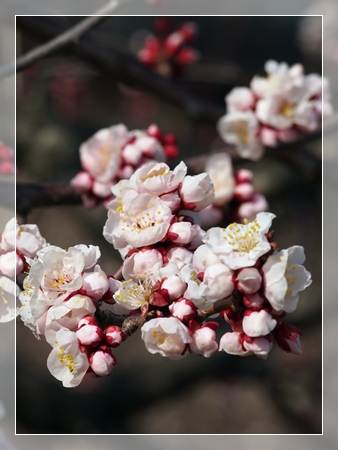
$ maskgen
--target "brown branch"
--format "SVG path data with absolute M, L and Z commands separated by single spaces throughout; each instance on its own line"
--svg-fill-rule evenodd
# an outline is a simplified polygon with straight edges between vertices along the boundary
M 16 199 L 17 213 L 25 218 L 35 207 L 45 207 L 61 205 L 76 205 L 82 203 L 81 197 L 69 184 L 53 183 L 40 184 L 26 183 L 17 183 L 16 188 Z
M 129 316 L 128 314 L 120 315 L 116 314 L 109 310 L 102 310 L 98 309 L 95 314 L 97 320 L 99 325 L 103 330 L 111 325 L 119 326 L 127 337 L 130 336 L 142 327 L 145 322 L 156 317 L 156 312 L 154 311 L 149 312 L 145 318 L 142 314 Z M 225 310 L 230 309 L 234 311 L 242 311 L 243 307 L 242 300 L 242 295 L 236 290 L 234 290 L 233 294 L 226 298 L 214 302 L 206 308 L 197 311 L 196 319 L 201 323 L 206 320 L 210 316 Z

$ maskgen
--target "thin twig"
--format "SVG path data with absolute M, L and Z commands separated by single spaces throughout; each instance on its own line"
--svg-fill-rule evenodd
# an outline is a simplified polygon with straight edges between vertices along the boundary
M 125 314 L 121 315 L 116 314 L 109 310 L 104 310 L 98 309 L 95 314 L 97 320 L 102 329 L 104 329 L 111 325 L 115 325 L 120 327 L 127 337 L 131 336 L 135 332 L 141 328 L 145 322 L 156 317 L 156 312 L 154 311 L 149 312 L 145 318 L 142 314 L 132 315 L 130 316 Z M 241 311 L 243 306 L 242 305 L 241 295 L 235 290 L 232 295 L 228 296 L 228 297 L 214 302 L 206 308 L 197 311 L 196 319 L 201 323 L 206 320 L 210 316 L 225 310 L 230 309 L 234 311 Z
M 0 80 L 16 72 L 18 72 L 32 65 L 41 59 L 52 54 L 66 46 L 77 41 L 82 36 L 87 32 L 92 29 L 108 17 L 107 14 L 109 14 L 123 4 L 131 0 L 110 0 L 107 4 L 95 12 L 90 16 L 81 21 L 77 24 L 48 42 L 35 48 L 24 55 L 0 67 Z

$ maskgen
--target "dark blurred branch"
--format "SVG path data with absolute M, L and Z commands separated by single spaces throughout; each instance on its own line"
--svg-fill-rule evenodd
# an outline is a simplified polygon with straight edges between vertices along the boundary
M 112 76 L 115 80 L 135 88 L 147 91 L 176 105 L 183 109 L 190 118 L 197 120 L 207 120 L 214 123 L 225 113 L 225 108 L 217 106 L 203 98 L 193 94 L 177 83 L 167 78 L 162 77 L 152 72 L 135 58 L 116 49 L 111 47 L 103 47 L 101 43 L 96 41 L 94 37 L 90 35 L 85 35 L 76 45 L 70 44 L 67 47 L 67 51 L 82 58 L 91 64 L 95 69 L 100 70 L 107 75 Z M 63 19 L 52 17 L 28 17 L 19 16 L 17 19 L 17 27 L 21 30 L 26 32 L 33 38 L 40 40 L 53 39 L 64 31 L 65 24 Z
M 60 34 L 46 43 L 39 46 L 13 61 L 0 67 L 0 79 L 10 75 L 15 71 L 18 72 L 32 65 L 42 58 L 46 57 L 67 46 L 78 42 L 79 38 L 99 24 L 108 17 L 110 17 L 105 14 L 109 14 L 122 4 L 126 3 L 129 0 L 110 0 L 107 4 L 95 12 L 94 12 L 92 16 L 87 17 L 74 26 Z
M 21 183 L 17 183 L 16 188 L 16 197 L 17 213 L 19 214 L 24 218 L 36 207 L 43 207 L 63 205 L 72 205 L 81 204 L 82 202 L 80 195 L 68 184 L 53 183 L 43 184 Z

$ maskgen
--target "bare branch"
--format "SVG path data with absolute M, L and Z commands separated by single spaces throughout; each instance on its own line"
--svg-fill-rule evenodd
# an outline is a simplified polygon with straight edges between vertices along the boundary
M 26 54 L 0 67 L 0 79 L 5 78 L 15 72 L 19 72 L 35 63 L 39 60 L 54 53 L 59 50 L 72 43 L 76 43 L 80 37 L 103 21 L 109 16 L 106 15 L 111 13 L 121 5 L 126 3 L 131 0 L 110 0 L 107 4 L 95 12 L 90 16 L 81 21 L 73 27 L 66 31 L 44 44 L 37 47 Z
M 25 218 L 35 207 L 44 207 L 62 205 L 72 205 L 81 204 L 82 202 L 80 195 L 68 184 L 52 183 L 43 184 L 21 183 L 17 183 L 16 188 L 16 193 L 17 197 L 16 199 L 17 213 Z

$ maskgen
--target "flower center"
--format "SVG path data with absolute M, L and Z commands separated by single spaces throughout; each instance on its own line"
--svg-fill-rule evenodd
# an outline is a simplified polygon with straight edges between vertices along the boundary
M 144 280 L 137 283 L 133 282 L 131 278 L 129 281 L 123 281 L 120 289 L 115 295 L 116 301 L 123 303 L 128 306 L 128 305 L 136 309 L 148 304 L 153 296 L 153 289 L 152 291 L 153 283 L 149 280 Z
M 170 171 L 169 171 L 164 168 L 162 169 L 155 170 L 157 169 L 155 169 L 150 172 L 149 173 L 146 177 L 141 178 L 142 182 L 146 181 L 145 180 L 159 176 L 166 175 L 170 175 Z
M 280 114 L 289 119 L 291 119 L 293 117 L 293 113 L 294 107 L 292 104 L 288 103 L 287 103 L 283 105 L 280 110 Z
M 239 139 L 242 144 L 248 144 L 250 140 L 250 135 L 249 137 L 247 122 L 243 120 L 239 120 L 230 124 L 230 127 L 231 131 L 237 135 Z
M 248 253 L 254 249 L 260 241 L 260 226 L 257 219 L 249 223 L 247 219 L 244 219 L 244 224 L 237 224 L 236 222 L 231 224 L 225 229 L 223 229 L 224 234 L 223 237 L 227 242 L 232 247 L 239 252 Z
M 293 289 L 290 287 L 292 286 L 296 283 L 297 279 L 297 278 L 294 274 L 295 269 L 296 271 L 296 265 L 287 264 L 287 266 L 285 272 L 285 277 L 287 281 L 288 285 L 288 288 L 286 292 L 289 295 L 293 295 Z
M 61 364 L 68 368 L 69 372 L 70 371 L 73 375 L 75 370 L 75 365 L 74 356 L 66 354 L 64 348 L 61 346 L 59 346 L 59 351 L 57 354 L 58 357 Z
M 120 213 L 122 224 L 121 230 L 124 231 L 128 230 L 132 231 L 136 231 L 138 233 L 148 228 L 153 227 L 157 224 L 162 224 L 163 220 L 161 216 L 163 212 L 159 209 L 155 210 L 157 211 L 151 210 L 151 204 L 147 204 L 147 210 L 145 211 L 140 208 L 136 214 L 132 212 L 128 213 L 124 212 L 122 202 L 121 202 L 120 206 L 115 210 Z

